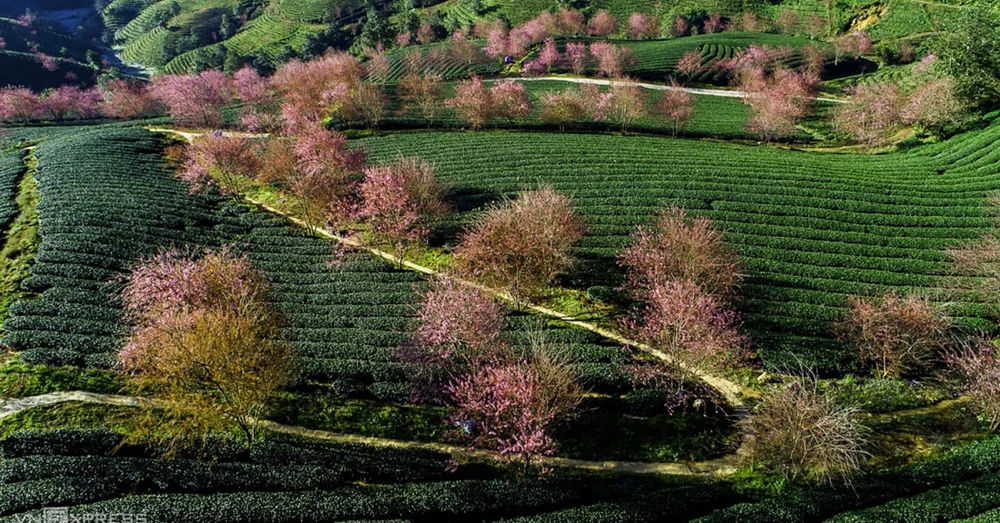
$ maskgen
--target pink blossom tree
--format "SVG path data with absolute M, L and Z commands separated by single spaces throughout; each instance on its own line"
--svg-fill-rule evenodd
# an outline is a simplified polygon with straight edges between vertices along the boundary
M 0 89 L 0 121 L 7 122 L 25 122 L 40 119 L 42 114 L 42 105 L 39 95 L 26 88 L 8 88 Z
M 625 327 L 636 338 L 663 351 L 677 361 L 682 362 L 690 368 L 713 369 L 733 367 L 747 359 L 746 340 L 739 332 L 738 315 L 727 307 L 724 299 L 707 291 L 699 283 L 681 278 L 670 280 L 643 293 L 644 306 L 638 319 L 625 320 Z
M 495 299 L 470 286 L 449 278 L 437 277 L 431 279 L 427 289 L 421 293 L 422 301 L 417 316 L 418 325 L 412 343 L 399 347 L 394 356 L 410 365 L 413 401 L 446 402 L 445 386 L 488 364 L 512 360 L 512 352 L 501 333 L 505 323 L 506 309 Z
M 391 164 L 367 168 L 359 189 L 360 201 L 359 215 L 365 220 L 368 234 L 377 245 L 388 245 L 400 264 L 409 248 L 426 240 L 433 222 L 447 214 L 448 207 L 444 200 L 447 189 L 435 179 L 433 166 L 427 162 L 413 157 L 401 159 Z
M 543 66 L 544 66 L 547 73 L 551 73 L 553 67 L 558 66 L 562 60 L 562 57 L 557 47 L 553 38 L 547 38 L 544 43 L 543 47 L 539 53 L 537 60 Z
M 223 125 L 222 109 L 233 100 L 233 89 L 231 79 L 221 71 L 207 70 L 195 75 L 165 75 L 154 78 L 150 88 L 154 97 L 168 108 L 169 113 L 177 125 L 189 127 L 202 127 L 217 128 Z
M 555 22 L 556 28 L 559 34 L 567 36 L 576 36 L 584 33 L 586 22 L 585 16 L 580 11 L 564 8 L 558 11 L 555 16 L 556 18 Z
M 364 66 L 349 54 L 338 51 L 308 62 L 293 60 L 282 65 L 271 78 L 272 85 L 282 98 L 281 111 L 287 133 L 293 134 L 302 128 L 310 127 L 322 123 L 328 108 L 317 102 L 322 100 L 324 95 L 340 85 L 351 87 L 361 83 L 364 75 Z
M 685 17 L 677 16 L 674 19 L 670 29 L 670 35 L 674 37 L 680 37 L 689 35 L 691 32 L 691 25 Z
M 647 293 L 672 281 L 688 281 L 696 283 L 710 295 L 726 298 L 734 296 L 742 279 L 741 268 L 736 255 L 725 242 L 723 233 L 715 227 L 707 217 L 691 217 L 680 207 L 671 207 L 659 213 L 653 226 L 640 226 L 632 236 L 631 242 L 618 256 L 618 264 L 626 269 L 626 282 L 623 287 L 630 290 L 641 298 Z
M 671 90 L 664 91 L 661 97 L 654 104 L 652 113 L 665 121 L 670 123 L 672 131 L 674 135 L 688 123 L 694 114 L 696 101 L 692 95 L 680 89 L 678 84 L 672 83 Z
M 432 26 L 428 23 L 423 23 L 417 28 L 416 39 L 419 44 L 426 45 L 432 43 L 436 40 L 436 36 Z
M 508 38 L 506 30 L 497 28 L 489 31 L 486 36 L 486 44 L 482 51 L 488 56 L 496 60 L 502 60 L 507 56 L 508 44 Z
M 607 42 L 592 42 L 590 45 L 590 53 L 597 62 L 598 70 L 598 74 L 611 78 L 618 78 L 624 75 L 634 62 L 634 53 L 629 49 L 620 47 Z
M 531 104 L 524 83 L 513 80 L 502 80 L 493 82 L 489 90 L 489 96 L 491 103 L 493 117 L 506 119 L 509 123 L 519 119 L 526 118 L 531 112 Z
M 750 108 L 750 116 L 746 124 L 747 128 L 758 135 L 766 142 L 782 137 L 791 136 L 797 133 L 796 124 L 808 115 L 812 102 L 813 83 L 806 74 L 780 69 L 770 76 L 763 73 L 749 74 L 742 77 L 741 89 L 747 94 L 743 99 Z
M 900 114 L 903 122 L 911 125 L 915 124 L 933 132 L 939 132 L 950 125 L 955 125 L 962 121 L 966 112 L 966 107 L 957 95 L 954 80 L 949 77 L 944 77 L 931 80 L 920 84 L 911 94 Z
M 241 127 L 251 132 L 264 131 L 274 131 L 280 127 L 279 100 L 269 81 L 258 74 L 256 70 L 251 67 L 245 67 L 233 74 L 233 82 L 237 95 L 242 103 L 240 123 Z
M 928 300 L 915 295 L 900 296 L 894 293 L 888 293 L 875 298 L 851 297 L 848 301 L 848 314 L 834 326 L 838 337 L 856 350 L 860 361 L 871 368 L 881 378 L 910 376 L 927 371 L 933 360 L 949 341 L 947 335 L 950 325 L 943 313 Z
M 653 39 L 659 37 L 660 31 L 660 20 L 656 17 L 636 12 L 631 14 L 627 22 L 627 33 L 630 39 L 636 40 L 645 39 Z
M 391 69 L 391 62 L 387 56 L 383 47 L 381 44 L 374 50 L 370 50 L 368 54 L 368 60 L 365 65 L 365 72 L 369 81 L 379 85 L 383 85 L 388 81 Z
M 98 88 L 85 89 L 71 85 L 65 85 L 48 91 L 40 100 L 42 110 L 49 117 L 56 120 L 63 120 L 73 117 L 79 119 L 85 119 L 96 118 L 102 114 L 101 105 L 103 95 Z
M 454 90 L 455 96 L 445 101 L 445 105 L 454 109 L 459 119 L 465 122 L 473 129 L 479 129 L 490 120 L 494 112 L 492 98 L 488 89 L 479 77 L 474 75 L 471 79 L 459 83 Z
M 609 11 L 601 9 L 591 19 L 588 25 L 587 30 L 588 35 L 602 38 L 606 38 L 618 32 L 619 28 L 619 21 Z
M 694 50 L 685 53 L 681 56 L 674 68 L 678 73 L 689 79 L 693 78 L 700 74 L 703 70 L 701 52 Z
M 570 267 L 573 262 L 569 250 L 583 236 L 584 223 L 574 212 L 571 198 L 558 193 L 550 186 L 543 186 L 536 190 L 521 192 L 516 199 L 493 206 L 486 214 L 463 233 L 459 244 L 453 252 L 458 272 L 484 284 L 506 290 L 518 305 L 526 297 L 536 293 L 557 275 Z
M 740 30 L 748 32 L 762 33 L 767 31 L 769 25 L 767 20 L 763 19 L 752 12 L 745 12 L 740 15 L 738 26 Z
M 362 149 L 349 147 L 346 137 L 341 133 L 315 125 L 303 129 L 295 139 L 293 149 L 297 161 L 295 170 L 289 173 L 289 178 L 283 181 L 283 185 L 294 197 L 298 214 L 305 222 L 309 228 L 314 230 L 320 226 L 332 222 L 338 225 L 352 218 L 356 213 L 356 203 L 353 198 L 356 190 L 356 175 L 365 164 L 366 154 Z
M 147 84 L 128 80 L 119 79 L 109 81 L 102 86 L 105 91 L 105 100 L 103 111 L 108 117 L 124 119 L 142 118 L 161 114 L 164 108 L 151 94 Z
M 448 48 L 449 53 L 453 60 L 466 65 L 471 65 L 477 61 L 481 55 L 481 51 L 474 41 L 469 39 L 464 31 L 456 31 L 452 36 Z
M 612 122 L 620 126 L 623 132 L 641 118 L 648 114 L 648 93 L 646 89 L 632 83 L 624 82 L 615 82 L 607 91 L 599 95 L 595 112 L 596 119 Z
M 708 34 L 722 32 L 728 27 L 720 13 L 712 13 L 705 21 L 703 25 L 703 32 Z
M 568 42 L 565 47 L 565 58 L 569 65 L 574 75 L 579 76 L 583 74 L 585 70 L 589 56 L 587 45 L 583 43 L 573 42 Z
M 190 184 L 193 192 L 205 189 L 210 185 L 216 185 L 224 195 L 240 195 L 250 179 L 255 176 L 261 165 L 257 147 L 250 140 L 238 137 L 205 135 L 188 146 L 185 163 L 178 176 L 184 181 Z
M 977 335 L 966 340 L 949 351 L 945 358 L 948 370 L 957 379 L 960 392 L 971 397 L 976 413 L 985 420 L 991 431 L 996 432 L 1000 427 L 1000 355 L 995 341 L 987 335 Z
M 833 121 L 838 130 L 849 135 L 859 142 L 869 147 L 874 147 L 887 143 L 891 134 L 898 126 L 901 121 L 901 113 L 905 99 L 896 84 L 871 83 L 859 85 L 848 92 L 852 95 L 849 102 L 838 107 L 833 114 Z
M 572 372 L 568 365 L 550 366 L 548 374 L 544 374 L 534 365 L 496 364 L 479 369 L 449 385 L 448 390 L 458 411 L 455 420 L 461 422 L 471 421 L 473 425 L 473 441 L 479 445 L 496 449 L 503 460 L 521 465 L 525 471 L 542 465 L 540 457 L 553 454 L 557 445 L 550 435 L 551 427 L 555 422 L 571 413 L 579 401 L 579 392 L 572 380 Z M 556 401 L 561 398 L 570 398 L 574 401 Z
M 59 64 L 58 60 L 54 57 L 47 54 L 41 52 L 35 51 L 33 55 L 36 61 L 41 65 L 44 70 L 49 72 L 53 72 L 59 69 Z
M 840 59 L 845 55 L 849 55 L 857 58 L 872 51 L 873 45 L 870 37 L 863 31 L 855 31 L 844 35 L 834 40 L 834 44 L 835 64 L 839 63 Z

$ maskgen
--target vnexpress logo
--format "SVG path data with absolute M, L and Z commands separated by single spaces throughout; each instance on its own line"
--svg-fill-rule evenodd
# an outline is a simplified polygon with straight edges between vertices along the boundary
M 41 514 L 37 515 L 21 515 L 15 520 L 19 523 L 149 523 L 145 514 L 80 513 L 71 515 L 67 507 L 54 507 L 52 508 L 44 508 Z

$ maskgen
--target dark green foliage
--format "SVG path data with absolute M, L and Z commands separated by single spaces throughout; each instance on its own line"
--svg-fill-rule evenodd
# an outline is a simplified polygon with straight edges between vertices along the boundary
M 933 46 L 945 72 L 956 79 L 959 94 L 967 101 L 976 106 L 984 107 L 995 104 L 1000 98 L 1000 56 L 995 52 L 1000 45 L 1000 13 L 992 2 L 979 2 L 962 10 L 962 14 Z

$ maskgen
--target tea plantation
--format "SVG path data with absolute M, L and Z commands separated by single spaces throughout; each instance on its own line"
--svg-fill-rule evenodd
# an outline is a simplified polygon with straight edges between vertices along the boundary
M 989 224 L 985 195 L 999 186 L 993 143 L 1000 129 L 996 124 L 984 131 L 965 134 L 944 143 L 886 155 L 867 156 L 805 153 L 780 149 L 640 137 L 589 136 L 531 133 L 403 133 L 359 140 L 377 159 L 388 159 L 399 154 L 419 154 L 435 164 L 441 177 L 463 194 L 478 201 L 496 200 L 540 181 L 552 183 L 557 190 L 571 195 L 587 220 L 588 232 L 576 252 L 583 262 L 567 279 L 570 285 L 581 288 L 618 285 L 619 273 L 613 257 L 637 224 L 646 223 L 653 210 L 674 203 L 721 224 L 746 263 L 745 299 L 740 305 L 765 362 L 779 364 L 794 354 L 814 362 L 827 372 L 851 371 L 851 356 L 831 340 L 830 323 L 840 317 L 848 295 L 890 289 L 923 291 L 933 294 L 941 290 L 951 269 L 942 249 L 981 235 Z M 971 325 L 983 327 L 984 308 L 974 303 L 951 303 L 951 314 L 969 319 Z

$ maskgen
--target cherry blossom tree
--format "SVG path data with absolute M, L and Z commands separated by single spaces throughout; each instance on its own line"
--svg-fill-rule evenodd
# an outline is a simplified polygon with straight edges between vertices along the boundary
M 570 197 L 559 194 L 550 186 L 543 186 L 535 190 L 521 192 L 516 199 L 492 206 L 485 215 L 466 230 L 454 252 L 456 267 L 459 272 L 484 284 L 506 290 L 518 304 L 525 298 L 536 293 L 557 275 L 570 267 L 574 261 L 568 250 L 583 236 L 584 224 L 574 211 Z
M 486 44 L 483 51 L 488 57 L 499 60 L 503 60 L 507 55 L 509 45 L 507 33 L 505 28 L 496 28 L 489 31 L 486 36 Z
M 288 174 L 292 177 L 283 181 L 283 186 L 293 195 L 298 214 L 310 229 L 314 230 L 320 226 L 332 222 L 338 225 L 352 218 L 356 213 L 356 203 L 353 199 L 356 187 L 356 175 L 364 166 L 367 157 L 363 150 L 349 147 L 345 135 L 316 125 L 305 128 L 295 139 L 293 148 L 297 161 L 295 170 Z
M 262 77 L 251 67 L 244 67 L 233 74 L 233 82 L 237 95 L 242 103 L 240 124 L 242 128 L 252 132 L 263 131 L 272 131 L 280 128 L 279 100 L 268 80 Z
M 619 28 L 619 21 L 606 10 L 601 9 L 591 19 L 587 28 L 587 34 L 591 36 L 602 38 L 606 38 L 618 32 Z
M 660 23 L 657 17 L 636 12 L 631 14 L 627 22 L 627 33 L 630 39 L 636 40 L 645 39 L 654 39 L 660 36 Z
M 464 31 L 456 31 L 452 36 L 448 48 L 449 53 L 453 60 L 466 65 L 470 65 L 476 62 L 481 56 L 481 50 L 477 47 L 476 43 L 469 39 Z
M 672 131 L 674 135 L 688 123 L 694 114 L 696 101 L 692 95 L 680 89 L 678 84 L 672 83 L 671 85 L 672 89 L 663 92 L 661 97 L 654 104 L 652 113 L 665 121 L 670 122 Z
M 436 36 L 432 26 L 428 23 L 423 23 L 417 28 L 416 39 L 419 44 L 426 45 L 432 43 L 436 40 Z
M 647 115 L 648 94 L 646 89 L 632 83 L 624 82 L 616 82 L 605 92 L 600 94 L 598 98 L 595 113 L 596 119 L 618 124 L 623 132 L 641 118 Z
M 631 49 L 623 48 L 607 42 L 592 42 L 589 49 L 591 54 L 597 62 L 599 74 L 611 78 L 618 78 L 624 75 L 634 62 L 634 54 Z
M 492 83 L 489 92 L 490 104 L 492 108 L 492 116 L 505 119 L 509 122 L 527 117 L 531 111 L 530 101 L 524 84 L 514 80 L 500 80 Z
M 875 298 L 851 297 L 848 302 L 848 313 L 835 327 L 838 337 L 856 350 L 860 361 L 882 378 L 910 376 L 927 370 L 930 363 L 948 343 L 947 332 L 950 324 L 942 313 L 929 300 L 913 295 L 900 296 L 894 293 L 888 293 Z
M 474 76 L 470 79 L 459 83 L 454 90 L 455 96 L 445 101 L 445 105 L 454 109 L 459 119 L 465 122 L 473 129 L 479 129 L 490 120 L 494 112 L 492 100 L 489 90 L 478 76 Z
M 541 50 L 537 59 L 540 64 L 545 67 L 546 73 L 551 73 L 552 69 L 560 64 L 562 57 L 557 47 L 553 38 L 547 38 L 544 42 L 543 48 Z
M 63 120 L 73 117 L 79 119 L 89 119 L 101 116 L 101 104 L 104 96 L 98 88 L 85 89 L 74 85 L 64 85 L 46 92 L 40 100 L 42 112 L 46 113 L 48 117 L 57 120 Z
M 412 342 L 401 347 L 395 353 L 396 358 L 410 365 L 413 401 L 442 403 L 447 400 L 446 385 L 488 364 L 512 360 L 512 349 L 503 338 L 501 332 L 505 324 L 506 308 L 492 297 L 470 286 L 445 277 L 435 277 L 430 280 L 428 288 L 421 293 L 422 301 L 417 314 L 418 325 Z
M 271 78 L 272 84 L 283 100 L 281 110 L 287 132 L 293 134 L 302 128 L 321 124 L 328 108 L 318 102 L 323 100 L 324 95 L 341 86 L 351 87 L 361 83 L 364 75 L 364 66 L 348 53 L 334 52 L 308 62 L 293 60 L 282 65 Z
M 42 105 L 39 95 L 26 88 L 11 88 L 10 87 L 0 89 L 0 121 L 5 122 L 25 122 L 40 119 L 42 111 Z
M 723 233 L 715 227 L 709 219 L 704 217 L 691 217 L 680 207 L 671 207 L 657 214 L 655 223 L 651 226 L 640 226 L 632 236 L 631 243 L 618 254 L 618 264 L 626 269 L 626 281 L 623 288 L 629 289 L 639 297 L 670 282 L 679 280 L 695 282 L 710 295 L 724 297 L 733 297 L 742 279 L 741 268 L 736 255 L 725 242 Z
M 565 47 L 565 58 L 569 65 L 574 75 L 579 76 L 583 74 L 585 70 L 589 56 L 587 45 L 583 43 L 573 42 L 568 42 Z
M 868 83 L 859 85 L 847 91 L 851 94 L 849 102 L 838 107 L 833 114 L 833 120 L 836 127 L 859 142 L 869 147 L 873 147 L 887 143 L 892 132 L 896 130 L 901 120 L 901 114 L 905 101 L 903 94 L 895 84 L 881 83 Z
M 940 132 L 949 125 L 956 125 L 963 120 L 967 109 L 962 101 L 958 97 L 954 80 L 949 77 L 941 77 L 920 84 L 911 94 L 900 114 L 903 122 L 909 124 L 918 124 L 923 128 L 936 132 Z
M 624 326 L 635 338 L 663 351 L 676 361 L 683 362 L 688 368 L 715 369 L 733 367 L 747 359 L 746 340 L 739 332 L 738 314 L 728 308 L 724 298 L 710 293 L 701 285 L 691 280 L 678 278 L 669 280 L 650 289 L 642 294 L 645 305 L 638 318 L 624 321 Z
M 583 34 L 586 23 L 586 19 L 582 12 L 572 9 L 562 8 L 555 15 L 556 19 L 555 21 L 556 29 L 559 34 L 567 36 L 575 36 Z
M 184 181 L 191 185 L 192 192 L 203 190 L 210 185 L 216 185 L 224 195 L 239 195 L 245 189 L 247 182 L 255 176 L 261 165 L 257 149 L 249 139 L 239 137 L 206 135 L 197 139 L 187 147 L 185 163 L 178 176 Z
M 718 13 L 712 13 L 705 21 L 703 25 L 703 32 L 708 34 L 722 32 L 728 27 L 723 17 Z
M 448 390 L 458 411 L 455 421 L 471 421 L 474 427 L 473 440 L 480 445 L 496 449 L 504 460 L 521 466 L 524 471 L 541 466 L 540 458 L 555 452 L 556 446 L 549 429 L 557 421 L 569 414 L 579 401 L 579 392 L 572 379 L 573 375 L 569 365 L 550 366 L 549 374 L 542 374 L 534 365 L 496 364 L 487 366 L 449 385 Z M 575 402 L 555 401 L 560 397 L 574 398 Z
M 233 100 L 233 88 L 231 79 L 221 71 L 207 70 L 195 75 L 166 75 L 155 77 L 150 87 L 154 97 L 168 108 L 169 113 L 178 126 L 217 128 L 223 125 L 222 109 Z
M 147 117 L 160 114 L 165 108 L 153 97 L 148 88 L 147 84 L 123 79 L 115 79 L 107 82 L 102 86 L 105 91 L 105 102 L 102 110 L 106 115 L 113 118 L 130 119 Z
M 280 338 L 278 316 L 266 300 L 269 284 L 265 277 L 250 265 L 248 258 L 224 249 L 197 257 L 175 251 L 167 251 L 141 261 L 129 278 L 122 295 L 127 317 L 133 325 L 127 343 L 118 356 L 119 368 L 132 378 L 134 387 L 150 392 L 184 414 L 171 423 L 151 414 L 131 437 L 168 435 L 177 440 L 200 438 L 209 430 L 238 427 L 249 446 L 256 438 L 258 420 L 266 413 L 268 402 L 276 392 L 297 380 L 298 368 L 291 346 Z
M 391 68 L 391 62 L 387 56 L 383 47 L 380 43 L 375 50 L 368 51 L 368 60 L 365 65 L 365 70 L 368 80 L 379 85 L 384 85 L 388 81 Z
M 825 50 L 818 46 L 814 45 L 807 45 L 800 49 L 802 60 L 801 70 L 810 76 L 820 77 L 823 73 L 826 64 L 827 54 Z
M 870 37 L 864 31 L 855 31 L 844 35 L 834 40 L 835 65 L 846 55 L 849 55 L 857 58 L 872 51 L 873 47 Z
M 677 16 L 674 19 L 670 29 L 670 35 L 674 37 L 680 37 L 689 35 L 691 32 L 691 25 L 685 17 Z
M 1000 355 L 995 341 L 989 335 L 981 334 L 969 338 L 948 351 L 944 359 L 950 373 L 959 381 L 958 390 L 971 398 L 976 412 L 988 425 L 991 431 L 996 432 L 1000 427 Z
M 429 234 L 431 224 L 448 213 L 448 207 L 444 200 L 447 189 L 435 179 L 433 166 L 425 161 L 411 157 L 400 159 L 392 164 L 370 167 L 364 170 L 365 177 L 359 188 L 360 200 L 359 215 L 366 221 L 368 233 L 377 245 L 388 245 L 397 259 L 401 263 L 409 247 L 424 242 Z
M 689 79 L 693 78 L 698 75 L 703 71 L 701 52 L 694 50 L 686 52 L 682 55 L 675 66 L 675 71 Z
M 429 125 L 433 123 L 438 113 L 443 97 L 443 87 L 440 74 L 432 72 L 407 72 L 396 85 L 396 91 L 399 98 L 402 102 L 404 111 L 416 111 L 427 121 Z
M 779 68 L 772 76 L 761 73 L 743 75 L 740 87 L 747 95 L 742 99 L 750 108 L 750 116 L 746 124 L 747 128 L 758 135 L 766 142 L 782 137 L 792 136 L 797 133 L 796 124 L 808 115 L 811 108 L 814 84 L 805 74 Z

